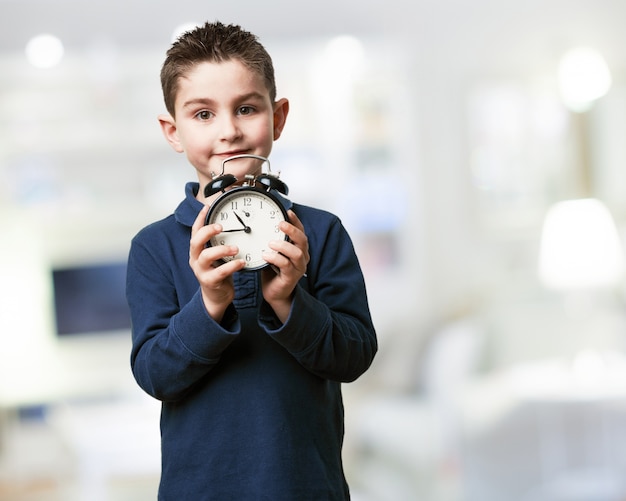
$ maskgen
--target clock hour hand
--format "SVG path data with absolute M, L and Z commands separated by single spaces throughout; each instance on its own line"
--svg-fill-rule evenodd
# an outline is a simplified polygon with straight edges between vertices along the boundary
M 233 210 L 234 215 L 243 226 L 244 227 L 243 229 L 246 233 L 250 233 L 251 229 L 249 226 L 247 226 L 240 216 L 235 212 Z

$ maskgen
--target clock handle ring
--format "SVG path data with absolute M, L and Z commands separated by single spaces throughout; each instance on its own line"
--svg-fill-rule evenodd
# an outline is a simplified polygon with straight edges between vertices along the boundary
M 207 198 L 220 191 L 224 191 L 229 186 L 233 184 L 237 181 L 233 175 L 229 174 L 225 174 L 225 164 L 230 161 L 242 158 L 252 158 L 257 159 L 267 164 L 267 172 L 256 177 L 256 180 L 267 190 L 274 189 L 285 195 L 288 195 L 288 187 L 283 181 L 279 180 L 279 174 L 272 174 L 271 167 L 269 159 L 260 155 L 248 154 L 241 154 L 225 158 L 222 162 L 222 169 L 220 175 L 216 175 L 212 173 L 213 181 L 205 187 L 204 193 Z
M 222 162 L 222 170 L 220 176 L 223 176 L 225 171 L 225 164 L 230 161 L 242 158 L 252 158 L 260 160 L 265 163 L 267 163 L 268 173 L 271 173 L 271 168 L 269 158 L 258 155 L 252 154 L 239 154 L 241 155 L 236 155 L 226 158 Z
M 248 154 L 242 154 L 229 157 L 223 160 L 222 165 L 222 176 L 224 175 L 226 162 L 236 159 L 243 158 L 254 158 L 262 161 L 267 164 L 267 172 L 256 177 L 255 181 L 262 185 L 267 190 L 274 189 L 287 196 L 289 190 L 286 184 L 279 179 L 279 174 L 272 173 L 269 159 L 260 155 Z
M 262 156 L 250 154 L 243 154 L 239 155 L 235 155 L 227 158 L 222 161 L 222 168 L 221 172 L 218 176 L 211 171 L 212 181 L 208 184 L 207 184 L 204 190 L 204 196 L 207 198 L 221 191 L 222 193 L 227 188 L 237 182 L 236 177 L 231 174 L 225 174 L 225 164 L 229 161 L 241 158 L 254 158 L 262 161 L 268 163 L 268 172 L 271 172 L 269 159 Z

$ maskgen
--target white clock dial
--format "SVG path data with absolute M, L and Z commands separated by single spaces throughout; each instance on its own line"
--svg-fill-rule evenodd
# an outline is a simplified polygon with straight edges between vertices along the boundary
M 257 189 L 244 187 L 232 189 L 220 196 L 211 207 L 206 220 L 207 224 L 219 223 L 223 228 L 223 232 L 215 236 L 207 244 L 211 246 L 228 245 L 236 245 L 239 249 L 238 255 L 226 257 L 223 261 L 229 261 L 233 259 L 243 259 L 246 263 L 245 269 L 254 270 L 266 266 L 267 262 L 263 259 L 262 254 L 269 250 L 269 242 L 273 240 L 283 240 L 287 237 L 278 227 L 279 223 L 287 219 L 286 212 L 279 200 L 269 193 Z

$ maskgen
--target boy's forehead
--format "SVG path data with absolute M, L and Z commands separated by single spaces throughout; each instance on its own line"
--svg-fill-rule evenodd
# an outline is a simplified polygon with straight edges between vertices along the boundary
M 227 93 L 233 93 L 242 92 L 249 93 L 253 91 L 257 93 L 269 96 L 269 90 L 262 75 L 237 60 L 229 60 L 221 62 L 204 61 L 194 64 L 185 72 L 178 77 L 178 94 L 193 90 L 200 91 Z
M 225 80 L 230 79 L 244 83 L 256 85 L 260 82 L 263 83 L 263 76 L 247 66 L 243 62 L 234 59 L 223 61 L 200 61 L 190 66 L 179 78 L 189 80 L 199 79 L 206 80 Z

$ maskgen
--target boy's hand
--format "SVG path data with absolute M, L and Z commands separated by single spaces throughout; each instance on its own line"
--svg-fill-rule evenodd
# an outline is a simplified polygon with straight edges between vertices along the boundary
M 262 257 L 272 266 L 264 271 L 262 285 L 264 299 L 272 308 L 280 320 L 284 323 L 288 318 L 293 298 L 293 292 L 300 278 L 305 274 L 310 258 L 309 253 L 308 240 L 301 222 L 293 211 L 288 211 L 289 222 L 281 222 L 279 228 L 289 237 L 289 241 L 271 241 L 268 246 L 275 252 L 266 252 Z
M 232 275 L 243 268 L 246 263 L 240 259 L 221 264 L 220 259 L 227 256 L 235 256 L 239 250 L 234 246 L 226 246 L 206 247 L 206 243 L 214 236 L 222 231 L 220 224 L 204 225 L 209 206 L 205 206 L 198 215 L 192 227 L 189 256 L 189 263 L 200 285 L 203 301 L 209 315 L 219 323 L 228 306 L 232 303 L 235 294 Z

